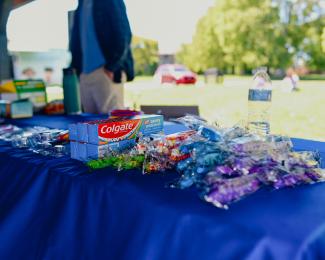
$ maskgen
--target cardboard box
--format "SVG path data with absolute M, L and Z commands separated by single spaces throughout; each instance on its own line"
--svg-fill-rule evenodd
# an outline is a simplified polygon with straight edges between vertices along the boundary
M 72 124 L 69 125 L 69 138 L 71 142 L 71 158 L 83 161 L 105 157 L 109 151 L 119 151 L 135 146 L 135 139 L 140 133 L 144 136 L 161 132 L 163 129 L 163 116 L 159 115 L 140 115 L 130 118 L 111 118 L 103 120 L 99 120 L 82 123 Z
M 132 118 L 120 119 L 122 118 L 108 120 L 103 122 L 93 123 L 87 124 L 88 130 L 88 142 L 94 144 L 105 144 L 113 142 L 117 142 L 125 140 L 135 139 L 140 133 L 144 136 L 157 133 L 163 131 L 163 116 L 159 115 L 140 115 Z
M 109 155 L 112 151 L 120 151 L 134 146 L 135 145 L 135 141 L 134 139 L 132 140 L 125 140 L 120 142 L 116 142 L 108 144 L 102 145 L 97 145 L 86 143 L 82 143 L 74 141 L 70 141 L 71 157 L 73 159 L 83 161 L 96 160 L 104 157 Z
M 15 119 L 20 118 L 28 118 L 33 116 L 33 104 L 27 99 L 20 99 L 22 100 L 10 101 L 4 100 L 0 100 L 0 116 L 3 117 L 11 118 Z
M 46 88 L 45 83 L 41 80 L 13 80 L 4 83 L 0 87 L 1 99 L 12 101 L 29 98 L 33 105 L 35 110 L 39 110 L 46 106 L 47 101 L 46 92 Z
M 130 118 L 112 118 L 104 120 L 99 120 L 69 125 L 70 136 L 70 140 L 71 140 L 93 144 L 100 145 L 127 140 L 135 139 L 140 133 L 145 136 L 152 134 L 158 133 L 163 131 L 163 116 L 159 115 L 140 115 Z
M 77 131 L 77 125 L 75 124 L 69 124 L 68 129 L 69 127 L 69 140 L 72 141 L 76 141 L 78 140 Z

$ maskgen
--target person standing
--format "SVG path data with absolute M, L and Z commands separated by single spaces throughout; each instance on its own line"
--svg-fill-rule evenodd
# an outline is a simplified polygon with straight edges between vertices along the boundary
M 75 13 L 70 46 L 72 57 L 71 65 L 80 77 L 80 87 L 81 101 L 84 111 L 88 113 L 107 113 L 114 109 L 120 109 L 124 108 L 124 99 L 123 82 L 126 80 L 131 82 L 134 78 L 134 69 L 132 53 L 130 48 L 132 36 L 125 5 L 123 0 L 79 0 L 79 5 Z

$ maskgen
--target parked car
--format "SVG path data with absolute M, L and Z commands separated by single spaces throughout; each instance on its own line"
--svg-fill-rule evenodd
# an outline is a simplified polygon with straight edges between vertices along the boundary
M 158 67 L 153 78 L 157 81 L 163 84 L 163 83 L 184 84 L 195 84 L 197 80 L 197 75 L 193 72 L 191 71 L 183 65 L 177 64 L 163 64 Z

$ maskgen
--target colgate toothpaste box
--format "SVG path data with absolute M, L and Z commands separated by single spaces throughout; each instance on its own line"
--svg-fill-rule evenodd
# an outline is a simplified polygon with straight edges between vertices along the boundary
M 163 116 L 159 115 L 140 115 L 130 118 L 117 118 L 94 122 L 87 123 L 88 135 L 88 143 L 98 145 L 127 140 L 135 139 L 140 132 L 144 136 L 161 132 L 163 129 Z
M 112 151 L 121 151 L 128 148 L 132 147 L 136 144 L 134 139 L 132 140 L 123 140 L 123 141 L 106 144 L 103 145 L 87 144 L 87 155 L 86 160 L 96 160 L 100 158 L 102 158 L 109 155 Z
M 69 125 L 69 132 L 71 148 L 71 157 L 78 160 L 85 161 L 92 159 L 97 159 L 105 156 L 108 151 L 119 151 L 135 146 L 135 139 L 140 133 L 144 136 L 161 132 L 163 129 L 163 116 L 159 115 L 139 115 L 131 118 L 111 118 L 103 120 L 99 120 L 83 123 L 73 124 Z
M 116 152 L 117 151 L 121 151 L 128 148 L 132 147 L 136 144 L 134 139 L 131 140 L 125 140 L 120 142 L 116 142 L 103 145 L 97 145 L 72 141 L 70 143 L 71 154 L 71 158 L 74 159 L 82 161 L 96 160 L 100 158 L 102 158 L 109 155 L 112 151 Z
M 75 124 L 70 124 L 69 127 L 69 137 L 70 141 L 76 141 L 78 140 L 77 129 L 77 125 Z
M 71 141 L 70 144 L 70 148 L 71 158 L 73 159 L 77 159 L 78 161 L 78 149 L 77 145 L 78 143 L 74 141 Z
M 80 143 L 75 141 L 71 141 L 70 144 L 70 148 L 71 158 L 74 159 L 82 161 L 86 161 L 87 159 L 87 147 L 86 143 Z
M 71 130 L 75 130 L 76 128 L 77 141 L 87 143 L 89 142 L 88 133 L 88 125 L 91 124 L 95 124 L 107 122 L 110 119 L 106 119 L 104 120 L 98 120 L 94 121 L 82 122 L 78 123 L 73 126 L 70 126 Z M 70 138 L 70 140 L 74 140 L 72 139 Z
M 87 125 L 89 123 L 78 123 L 77 126 L 77 140 L 80 142 L 88 143 L 86 142 L 88 142 L 88 138 Z

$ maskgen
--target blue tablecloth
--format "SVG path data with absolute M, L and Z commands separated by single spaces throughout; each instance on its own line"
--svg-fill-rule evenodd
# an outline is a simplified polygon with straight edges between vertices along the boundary
M 110 168 L 91 172 L 80 162 L 66 158 L 54 159 L 11 148 L 8 144 L 0 143 L 0 259 L 325 259 L 325 183 L 272 192 L 263 190 L 235 204 L 227 211 L 216 208 L 200 200 L 193 190 L 177 190 L 165 188 L 164 183 L 176 177 L 175 173 L 155 174 L 143 177 L 137 170 L 119 174 Z M 39 116 L 32 119 L 15 121 L 16 125 L 41 125 L 64 128 L 71 122 L 94 118 L 90 116 L 60 117 L 45 117 Z M 325 159 L 325 143 L 294 139 L 296 149 L 319 150 Z M 166 132 L 181 130 L 181 126 L 166 124 Z

